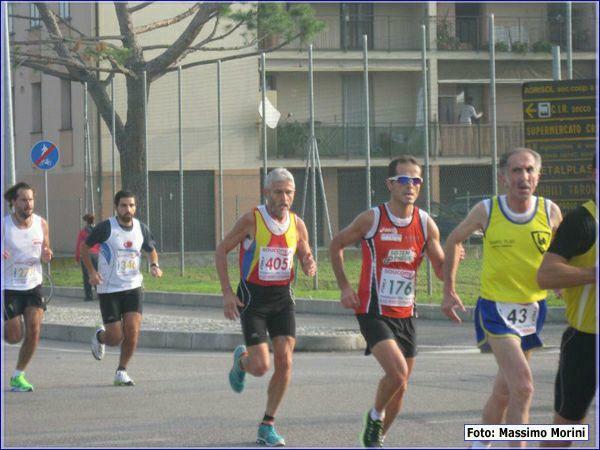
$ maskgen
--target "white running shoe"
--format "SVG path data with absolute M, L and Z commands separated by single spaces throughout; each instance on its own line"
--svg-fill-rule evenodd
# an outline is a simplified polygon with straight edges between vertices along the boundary
M 135 385 L 134 381 L 130 378 L 125 370 L 117 370 L 115 375 L 114 384 L 116 386 L 133 386 Z
M 91 339 L 91 350 L 93 357 L 97 360 L 102 360 L 105 353 L 105 344 L 99 342 L 97 336 L 99 332 L 105 330 L 105 326 L 99 326 L 94 333 Z

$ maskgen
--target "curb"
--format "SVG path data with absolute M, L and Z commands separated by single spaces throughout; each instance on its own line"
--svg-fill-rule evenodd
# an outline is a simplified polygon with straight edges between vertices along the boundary
M 229 352 L 237 346 L 244 343 L 241 333 L 203 332 L 182 332 L 151 330 L 141 330 L 138 342 L 138 348 L 174 349 L 200 351 L 224 351 Z M 297 335 L 295 351 L 342 351 L 363 350 L 366 344 L 362 336 L 358 333 L 349 335 Z M 42 323 L 41 338 L 61 341 L 89 343 L 96 328 L 91 326 L 69 325 L 49 323 Z
M 168 305 L 222 308 L 222 295 L 185 293 L 155 292 L 144 292 L 144 302 Z M 342 315 L 354 315 L 352 311 L 341 307 L 338 301 L 302 299 L 296 299 L 296 313 Z M 449 320 L 441 311 L 440 306 L 435 304 L 417 304 L 417 314 L 419 318 L 431 320 Z M 551 307 L 547 309 L 546 323 L 566 323 L 564 307 Z M 54 287 L 54 296 L 83 298 L 83 289 L 72 287 Z M 460 313 L 464 320 L 473 320 L 474 314 L 474 307 L 466 306 L 466 313 Z

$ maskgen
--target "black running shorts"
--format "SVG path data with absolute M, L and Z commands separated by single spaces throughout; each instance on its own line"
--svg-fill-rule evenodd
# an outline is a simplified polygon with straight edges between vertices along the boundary
M 5 321 L 24 314 L 26 308 L 30 306 L 39 308 L 46 312 L 46 306 L 43 295 L 42 297 L 41 284 L 31 289 L 22 291 L 18 290 L 4 290 L 3 292 L 4 296 L 3 315 Z
M 382 340 L 391 339 L 395 340 L 405 358 L 410 358 L 415 357 L 417 353 L 416 344 L 416 333 L 413 317 L 407 318 L 392 318 L 370 314 L 360 314 L 356 316 L 360 326 L 360 330 L 367 343 L 367 347 L 365 351 L 365 355 L 369 355 L 373 347 Z
M 268 341 L 268 335 L 272 339 L 278 336 L 289 336 L 295 338 L 296 330 L 294 302 L 290 286 L 262 286 L 241 281 L 238 287 L 237 295 L 245 305 L 240 311 L 242 328 L 246 346 L 257 345 Z
M 104 325 L 105 324 L 117 322 L 122 320 L 123 314 L 130 312 L 135 312 L 142 313 L 142 309 L 143 289 L 140 287 L 134 289 L 111 293 L 98 294 L 101 313 Z
M 558 372 L 555 383 L 555 412 L 563 418 L 573 421 L 579 421 L 585 418 L 589 407 L 595 395 L 597 378 L 596 369 L 596 335 L 582 332 L 570 327 L 564 333 L 562 338 Z

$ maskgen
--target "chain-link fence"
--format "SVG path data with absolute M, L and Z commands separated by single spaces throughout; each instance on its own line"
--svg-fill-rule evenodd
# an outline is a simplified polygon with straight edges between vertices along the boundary
M 389 199 L 385 183 L 388 162 L 396 156 L 410 154 L 426 163 L 423 79 L 420 71 L 390 73 L 376 70 L 365 71 L 360 60 L 353 64 L 354 71 L 331 72 L 323 69 L 325 63 L 317 59 L 313 73 L 313 96 L 310 96 L 307 52 L 293 54 L 294 65 L 275 56 L 267 58 L 266 71 L 267 122 L 266 147 L 262 144 L 261 67 L 256 57 L 222 62 L 220 73 L 216 63 L 168 73 L 151 83 L 147 107 L 147 120 L 149 217 L 143 210 L 137 216 L 148 222 L 162 253 L 178 254 L 182 274 L 187 256 L 212 252 L 239 217 L 261 202 L 261 182 L 264 159 L 268 168 L 286 166 L 296 178 L 296 198 L 292 209 L 304 218 L 311 238 L 324 253 L 329 240 L 329 222 L 334 233 L 346 227 L 368 204 L 376 205 Z M 430 175 L 416 204 L 425 210 L 430 203 L 430 214 L 436 220 L 443 240 L 478 201 L 493 195 L 492 157 L 493 153 L 492 125 L 485 122 L 464 125 L 432 113 L 440 120 L 427 122 L 429 139 L 429 168 L 423 167 L 423 176 Z M 85 184 L 94 195 L 98 220 L 112 215 L 112 193 L 121 186 L 120 157 L 116 148 L 113 154 L 112 137 L 106 124 L 94 124 L 94 115 L 90 115 L 90 130 L 99 129 L 99 136 L 90 139 L 92 171 L 87 171 Z M 501 110 L 496 129 L 498 155 L 524 144 L 523 121 L 514 121 L 514 111 L 521 111 L 520 85 L 498 102 Z M 116 113 L 125 118 L 127 105 L 125 79 L 116 77 L 114 83 Z M 88 210 L 91 202 L 85 193 L 82 208 L 77 201 L 63 211 L 62 217 L 75 224 L 80 224 L 81 209 Z M 311 179 L 311 142 L 316 148 L 316 173 L 323 181 Z M 474 257 L 480 255 L 481 236 L 473 236 L 469 241 Z M 369 128 L 365 127 L 367 95 L 369 99 Z M 366 152 L 367 132 L 370 144 L 369 163 Z M 314 122 L 314 141 L 311 136 L 311 118 Z M 463 91 L 455 106 L 466 98 Z M 443 102 L 430 100 L 440 109 Z M 313 209 L 313 185 L 317 204 Z M 68 233 L 76 235 L 76 227 Z M 364 82 L 367 75 L 368 91 Z

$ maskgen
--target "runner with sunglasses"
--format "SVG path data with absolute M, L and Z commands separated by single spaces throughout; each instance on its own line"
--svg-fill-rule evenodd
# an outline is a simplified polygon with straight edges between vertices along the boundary
M 358 214 L 351 224 L 336 235 L 330 245 L 331 262 L 341 293 L 341 303 L 345 308 L 354 309 L 362 333 L 367 343 L 366 355 L 372 353 L 385 372 L 378 385 L 373 408 L 367 411 L 360 443 L 366 447 L 382 447 L 385 435 L 400 410 L 416 355 L 415 307 L 417 272 L 425 253 L 429 258 L 437 276 L 441 279 L 444 259 L 438 227 L 427 213 L 415 206 L 422 184 L 421 167 L 413 156 L 400 156 L 389 163 L 386 184 L 390 192 L 390 201 Z M 353 288 L 344 271 L 343 249 L 360 240 L 362 247 L 362 269 L 357 292 Z

